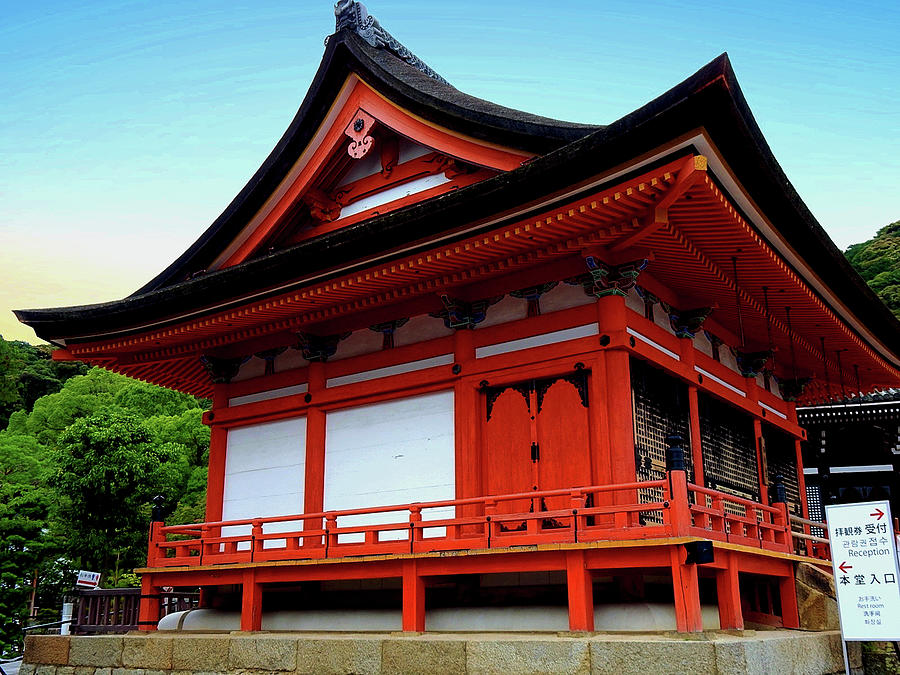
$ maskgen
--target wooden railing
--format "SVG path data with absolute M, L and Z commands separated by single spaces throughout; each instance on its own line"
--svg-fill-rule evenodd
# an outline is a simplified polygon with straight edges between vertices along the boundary
M 831 560 L 830 542 L 828 538 L 827 525 L 823 522 L 814 521 L 797 516 L 791 514 L 790 519 L 791 524 L 801 526 L 803 531 L 797 531 L 792 526 L 792 536 L 795 541 L 796 548 L 806 553 L 807 555 L 825 560 Z M 814 535 L 813 530 L 818 533 Z
M 138 629 L 139 604 L 141 592 L 139 588 L 121 588 L 117 589 L 98 589 L 86 591 L 79 591 L 75 594 L 71 628 L 72 634 L 115 633 Z
M 689 483 L 688 491 L 691 496 L 689 507 L 693 522 L 690 534 L 722 541 L 784 552 L 792 552 L 793 542 L 790 533 L 789 514 L 785 502 L 770 506 L 725 493 Z
M 141 628 L 139 621 L 139 606 L 141 598 L 141 588 L 116 588 L 110 589 L 79 590 L 74 593 L 72 619 L 70 625 L 70 632 L 75 635 L 123 633 Z M 157 597 L 159 601 L 161 617 L 173 612 L 194 608 L 198 605 L 199 593 L 193 592 L 173 593 L 160 593 Z
M 152 523 L 148 557 L 150 567 L 189 566 L 281 560 L 328 559 L 348 556 L 398 554 L 467 549 L 494 549 L 523 545 L 696 536 L 786 552 L 792 548 L 786 504 L 769 506 L 688 483 L 683 471 L 672 471 L 662 480 L 490 496 L 262 518 L 167 526 L 160 522 Z M 638 491 L 650 489 L 662 497 L 657 501 L 641 503 Z

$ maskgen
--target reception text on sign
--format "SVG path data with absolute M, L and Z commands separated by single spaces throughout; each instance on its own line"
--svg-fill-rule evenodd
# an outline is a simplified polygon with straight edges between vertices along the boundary
M 845 640 L 900 640 L 900 573 L 889 505 L 887 501 L 826 506 L 826 519 L 830 541 L 842 632 Z

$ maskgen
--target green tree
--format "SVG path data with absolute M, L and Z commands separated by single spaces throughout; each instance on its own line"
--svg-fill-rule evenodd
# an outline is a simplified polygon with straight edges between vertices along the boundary
M 58 391 L 69 378 L 87 372 L 88 368 L 84 363 L 69 361 L 52 361 L 52 349 L 49 345 L 36 346 L 20 341 L 5 341 L 0 336 L 0 429 L 4 428 L 10 415 L 17 410 L 30 411 L 35 401 L 41 397 Z
M 147 524 L 149 520 L 151 499 L 159 493 L 171 504 L 175 504 L 190 471 L 183 448 L 173 443 L 153 444 L 151 434 L 136 416 L 118 409 L 107 409 L 74 422 L 60 435 L 54 456 L 55 470 L 49 481 L 62 498 L 58 514 L 60 524 L 67 536 L 66 550 L 71 558 L 85 568 L 105 572 L 133 567 L 145 561 Z
M 865 242 L 851 245 L 844 254 L 854 268 L 875 292 L 896 315 L 900 318 L 900 221 L 895 221 L 879 230 L 873 238 Z
M 55 542 L 47 533 L 49 516 L 54 499 L 52 493 L 45 485 L 48 469 L 47 452 L 31 437 L 0 433 L 0 653 L 13 653 L 21 647 L 21 629 L 27 618 L 32 589 L 31 580 L 42 575 L 42 570 L 56 557 Z

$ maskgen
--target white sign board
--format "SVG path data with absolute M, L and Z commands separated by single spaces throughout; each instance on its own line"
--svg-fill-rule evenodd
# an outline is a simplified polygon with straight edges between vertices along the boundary
M 900 641 L 900 573 L 889 505 L 888 501 L 877 501 L 829 506 L 825 507 L 843 639 L 850 641 Z
M 79 570 L 75 588 L 81 588 L 94 589 L 98 587 L 100 578 L 100 573 L 82 570 Z

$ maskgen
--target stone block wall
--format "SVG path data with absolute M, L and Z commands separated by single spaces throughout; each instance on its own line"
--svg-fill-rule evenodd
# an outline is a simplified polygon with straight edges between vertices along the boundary
M 803 673 L 814 674 L 844 672 L 839 634 L 833 631 L 816 633 L 795 631 L 745 631 L 741 633 L 711 632 L 688 636 L 673 634 L 634 635 L 596 634 L 420 634 L 230 633 L 208 634 L 164 633 L 134 633 L 121 636 L 28 636 L 21 675 L 212 675 L 384 673 L 423 674 L 561 673 L 635 675 L 658 673 Z M 857 644 L 851 644 L 851 663 L 856 670 L 862 666 Z

